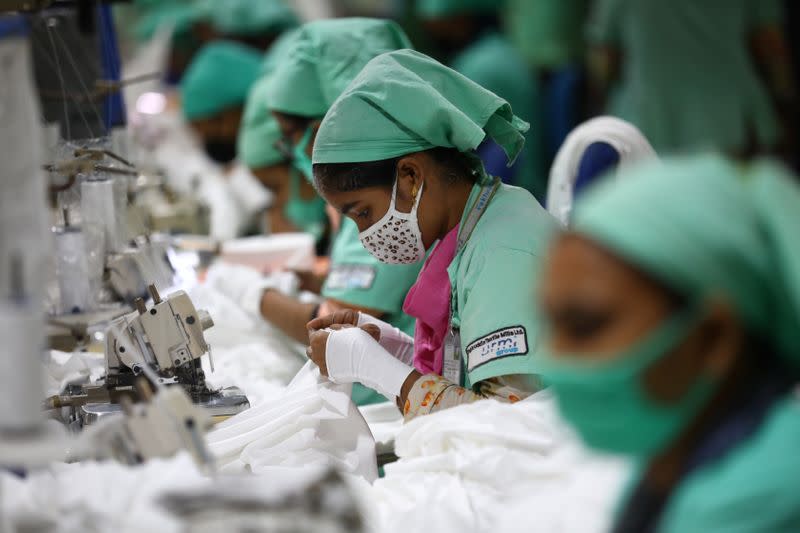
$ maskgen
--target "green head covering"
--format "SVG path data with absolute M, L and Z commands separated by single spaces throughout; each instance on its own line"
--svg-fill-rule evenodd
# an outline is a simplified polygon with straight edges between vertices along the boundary
M 298 25 L 299 21 L 295 13 L 281 0 L 207 0 L 206 7 L 212 24 L 217 31 L 225 35 L 245 36 L 254 36 L 276 34 Z
M 283 58 L 288 55 L 291 48 L 298 33 L 298 28 L 286 31 L 279 35 L 269 48 L 262 61 L 261 68 L 261 74 L 263 75 L 272 73 Z
M 502 8 L 503 0 L 416 0 L 415 9 L 417 16 L 428 19 L 441 17 L 456 14 L 479 14 L 496 13 Z
M 314 144 L 313 163 L 349 163 L 383 160 L 437 147 L 451 147 L 464 152 L 474 149 L 488 136 L 502 147 L 512 162 L 522 149 L 528 124 L 515 116 L 506 101 L 460 74 L 425 55 L 411 50 L 403 50 L 379 55 L 369 63 L 331 107 L 320 127 Z
M 184 115 L 190 120 L 203 118 L 215 115 L 229 108 L 243 104 L 250 88 L 258 77 L 261 66 L 262 57 L 259 51 L 236 43 L 224 41 L 216 41 L 205 46 L 192 61 L 182 79 L 180 88 Z
M 278 164 L 286 158 L 275 148 L 275 144 L 282 136 L 278 123 L 267 106 L 269 87 L 272 77 L 272 73 L 278 62 L 287 52 L 293 41 L 295 31 L 287 31 L 280 35 L 265 55 L 260 68 L 261 77 L 252 87 L 247 98 L 241 127 L 239 133 L 237 144 L 238 157 L 250 168 L 258 168 Z
M 620 173 L 619 179 L 601 183 L 579 203 L 574 220 L 574 228 L 647 272 L 670 288 L 691 298 L 717 293 L 729 298 L 750 328 L 772 341 L 781 354 L 795 364 L 800 364 L 800 236 L 800 188 L 778 164 L 762 161 L 743 169 L 717 156 L 702 156 L 629 169 Z
M 239 133 L 237 145 L 239 158 L 249 167 L 254 169 L 277 164 L 284 160 L 284 156 L 275 148 L 275 144 L 281 137 L 281 133 L 278 123 L 267 107 L 267 100 L 266 95 L 271 78 L 270 76 L 264 76 L 253 87 L 248 95 L 241 127 Z
M 299 28 L 287 57 L 279 62 L 274 73 L 276 79 L 269 94 L 270 108 L 275 111 L 307 117 L 322 117 L 333 102 L 370 59 L 382 53 L 412 46 L 401 28 L 393 21 L 364 18 L 345 18 L 310 22 Z

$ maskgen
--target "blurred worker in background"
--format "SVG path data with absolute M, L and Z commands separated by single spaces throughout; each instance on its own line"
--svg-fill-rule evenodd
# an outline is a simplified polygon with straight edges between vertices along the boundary
M 596 0 L 589 25 L 590 65 L 597 108 L 630 121 L 642 130 L 658 152 L 667 153 L 715 149 L 746 158 L 758 153 L 773 152 L 790 137 L 790 121 L 783 121 L 797 104 L 791 64 L 782 29 L 782 6 L 779 0 L 711 0 L 700 2 L 689 0 Z
M 269 86 L 272 72 L 277 64 L 289 51 L 296 36 L 295 32 L 286 32 L 270 49 L 262 64 L 261 77 L 254 85 L 248 96 L 243 119 L 239 132 L 237 146 L 239 158 L 273 195 L 272 202 L 268 210 L 268 224 L 270 233 L 300 231 L 310 233 L 316 238 L 318 255 L 327 255 L 329 227 L 324 201 L 319 197 L 311 184 L 291 163 L 291 158 L 286 156 L 278 147 L 282 134 L 277 121 L 267 106 Z
M 355 223 L 363 246 L 376 258 L 388 264 L 413 265 L 425 262 L 419 278 L 406 297 L 403 309 L 418 320 L 414 336 L 398 335 L 391 327 L 361 312 L 346 309 L 311 322 L 309 357 L 336 383 L 360 381 L 399 401 L 406 419 L 489 397 L 513 403 L 540 389 L 537 367 L 539 336 L 533 288 L 537 282 L 538 256 L 542 254 L 555 223 L 529 192 L 489 176 L 475 151 L 487 137 L 495 140 L 512 162 L 523 148 L 526 124 L 513 114 L 509 103 L 455 71 L 418 52 L 403 50 L 382 54 L 371 61 L 333 105 L 320 126 L 313 153 L 313 171 L 318 190 L 330 204 Z
M 506 0 L 503 15 L 503 23 L 510 40 L 523 56 L 539 83 L 540 96 L 534 103 L 542 107 L 541 124 L 545 146 L 545 159 L 548 164 L 553 161 L 557 150 L 568 134 L 578 123 L 585 114 L 583 97 L 585 44 L 584 35 L 585 18 L 591 0 Z
M 293 37 L 286 53 L 278 57 L 264 87 L 263 102 L 272 112 L 281 132 L 281 142 L 276 143 L 283 160 L 291 163 L 292 168 L 280 175 L 257 171 L 265 179 L 287 180 L 278 186 L 285 187 L 287 198 L 284 214 L 293 224 L 306 225 L 318 212 L 319 200 L 308 195 L 311 173 L 311 152 L 320 122 L 333 102 L 370 59 L 384 52 L 411 46 L 403 31 L 392 21 L 362 18 L 349 18 L 311 22 L 301 27 Z M 358 309 L 384 320 L 401 332 L 413 332 L 414 320 L 402 311 L 402 304 L 407 292 L 416 279 L 421 265 L 388 265 L 380 262 L 366 251 L 360 243 L 356 226 L 351 220 L 343 220 L 333 238 L 329 270 L 321 280 L 304 273 L 302 288 L 319 292 L 324 299 L 320 305 L 299 300 L 291 285 L 275 286 L 270 279 L 253 279 L 237 281 L 237 293 L 247 309 L 256 313 L 294 339 L 304 343 L 308 340 L 307 322 L 321 314 L 329 314 L 342 307 Z M 368 403 L 383 398 L 358 386 L 354 395 L 357 403 Z M 275 145 L 268 145 L 263 149 L 274 156 Z
M 800 404 L 795 389 L 800 373 L 800 253 L 796 243 L 800 228 L 800 188 L 777 164 L 762 161 L 743 167 L 713 155 L 641 166 L 624 172 L 618 181 L 600 184 L 577 206 L 572 230 L 557 239 L 547 258 L 542 277 L 541 302 L 549 336 L 541 360 L 542 374 L 553 390 L 562 413 L 588 445 L 599 450 L 632 457 L 639 466 L 617 512 L 615 532 L 792 532 L 800 522 L 800 492 L 795 490 L 800 471 L 800 456 L 795 452 L 800 438 Z
M 500 6 L 496 0 L 416 0 L 415 7 L 417 16 L 423 21 L 425 29 L 443 53 L 443 61 L 449 66 L 509 102 L 517 115 L 532 126 L 525 135 L 526 141 L 524 150 L 515 164 L 509 168 L 507 159 L 498 144 L 488 139 L 478 152 L 489 174 L 501 177 L 505 182 L 523 187 L 543 202 L 546 192 L 546 164 L 543 157 L 543 146 L 540 95 L 535 82 L 525 61 L 517 49 L 500 33 Z
M 235 161 L 237 136 L 241 124 L 245 100 L 249 90 L 259 75 L 262 57 L 259 51 L 234 42 L 216 41 L 206 46 L 196 55 L 183 77 L 180 87 L 181 106 L 184 116 L 199 139 L 208 158 L 218 165 L 241 209 L 235 213 L 221 212 L 215 208 L 215 199 L 211 198 L 212 227 L 232 227 L 233 233 L 229 238 L 246 231 L 248 226 L 258 225 L 256 217 L 267 207 L 269 195 L 244 166 Z
M 203 0 L 200 9 L 206 11 L 202 19 L 203 23 L 200 29 L 210 39 L 223 39 L 236 41 L 266 52 L 282 33 L 299 25 L 298 17 L 285 0 Z
M 141 14 L 135 32 L 140 41 L 150 40 L 160 31 L 171 29 L 171 47 L 169 63 L 165 78 L 172 83 L 177 83 L 199 49 L 217 39 L 236 41 L 265 52 L 283 32 L 298 25 L 299 21 L 295 13 L 284 0 L 135 0 Z

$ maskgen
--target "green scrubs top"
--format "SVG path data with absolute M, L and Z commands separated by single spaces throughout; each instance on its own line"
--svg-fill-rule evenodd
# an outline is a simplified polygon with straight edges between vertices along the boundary
M 462 362 L 465 370 L 465 386 L 470 387 L 481 380 L 508 375 L 537 375 L 536 354 L 540 341 L 540 325 L 535 288 L 538 283 L 540 264 L 556 225 L 555 221 L 525 189 L 502 184 L 490 202 L 461 252 L 457 254 L 448 268 L 449 277 L 457 299 L 456 313 L 452 318 L 453 326 L 460 328 Z M 480 186 L 474 185 L 467 206 L 471 205 L 479 194 Z M 467 215 L 466 209 L 461 223 Z
M 774 0 L 598 0 L 590 22 L 588 36 L 592 44 L 616 48 L 622 52 L 622 78 L 609 103 L 609 113 L 629 121 L 639 127 L 658 153 L 705 149 L 742 150 L 751 138 L 762 147 L 774 146 L 778 138 L 778 125 L 767 91 L 759 79 L 749 48 L 749 38 L 753 31 L 765 25 L 780 24 L 780 1 Z
M 357 224 L 345 216 L 342 220 L 342 225 L 334 240 L 331 256 L 331 268 L 322 290 L 323 297 L 355 305 L 379 310 L 385 313 L 382 319 L 413 337 L 415 324 L 414 319 L 401 310 L 409 289 L 414 284 L 421 269 L 422 263 L 411 265 L 393 265 L 382 263 L 375 258 L 364 248 L 359 239 Z M 367 405 L 387 401 L 382 395 L 356 382 L 353 387 L 352 398 L 355 405 Z
M 542 120 L 538 118 L 539 94 L 538 88 L 525 61 L 517 50 L 505 37 L 495 32 L 488 32 L 458 54 L 451 62 L 450 67 L 483 87 L 504 99 L 510 104 L 514 114 L 531 125 L 525 136 L 525 145 L 520 157 L 515 183 L 531 192 L 538 198 L 544 198 L 546 194 L 547 173 L 543 157 L 543 139 Z
M 536 68 L 555 69 L 583 60 L 584 51 L 584 38 L 582 28 L 588 5 L 588 0 L 507 0 L 503 16 L 504 23 L 510 40 L 530 65 Z
M 367 308 L 379 310 L 385 313 L 382 319 L 410 335 L 414 335 L 414 319 L 403 312 L 402 307 L 409 289 L 414 284 L 421 269 L 422 263 L 410 265 L 391 265 L 380 262 L 367 251 L 360 242 L 357 224 L 344 216 L 341 227 L 335 238 L 331 253 L 331 268 L 322 290 L 324 297 Z
M 661 522 L 659 533 L 787 533 L 800 531 L 800 491 L 797 486 L 800 475 L 800 455 L 797 450 L 800 439 L 800 402 L 793 396 L 777 404 L 758 432 L 719 461 L 713 462 L 692 474 L 678 489 L 668 504 Z

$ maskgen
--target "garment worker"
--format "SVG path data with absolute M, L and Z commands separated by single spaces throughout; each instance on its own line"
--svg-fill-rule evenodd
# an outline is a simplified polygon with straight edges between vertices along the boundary
M 261 52 L 237 43 L 226 41 L 215 41 L 201 49 L 190 64 L 180 84 L 180 95 L 182 112 L 211 162 L 213 162 L 239 204 L 241 212 L 232 214 L 238 219 L 236 234 L 240 234 L 250 227 L 257 227 L 258 219 L 270 201 L 269 194 L 243 165 L 236 161 L 236 143 L 248 91 L 258 78 L 261 66 Z M 215 224 L 214 202 L 212 198 L 212 228 Z
M 776 151 L 788 132 L 780 122 L 798 105 L 789 52 L 782 31 L 782 6 L 780 0 L 715 0 L 700 2 L 689 0 L 598 0 L 594 4 L 588 28 L 590 73 L 598 111 L 617 116 L 636 125 L 661 155 L 719 150 L 741 158 Z
M 386 51 L 409 47 L 410 43 L 402 30 L 392 21 L 363 18 L 346 18 L 311 22 L 298 29 L 290 50 L 278 60 L 270 76 L 263 99 L 272 110 L 281 131 L 283 141 L 278 144 L 279 152 L 293 167 L 290 173 L 303 180 L 294 182 L 305 209 L 307 200 L 302 196 L 311 176 L 310 164 L 311 151 L 319 124 L 331 104 L 370 59 Z M 340 308 L 357 309 L 386 321 L 399 333 L 413 332 L 414 319 L 402 311 L 402 305 L 408 291 L 416 279 L 422 265 L 386 265 L 367 252 L 359 242 L 357 226 L 350 220 L 343 219 L 334 237 L 330 255 L 330 268 L 317 283 L 312 280 L 306 282 L 307 288 L 315 288 L 323 298 L 318 304 L 301 301 L 292 291 L 269 285 L 269 280 L 251 284 L 243 291 L 247 309 L 257 310 L 264 319 L 298 341 L 308 342 L 307 322 L 321 314 L 329 314 Z M 354 388 L 356 403 L 370 400 L 357 397 L 363 390 Z
M 798 247 L 800 188 L 781 166 L 765 160 L 741 167 L 718 156 L 701 156 L 624 170 L 618 181 L 601 183 L 577 205 L 572 229 L 556 239 L 542 272 L 541 306 L 548 337 L 541 360 L 542 375 L 554 392 L 562 414 L 591 448 L 632 457 L 638 468 L 620 504 L 614 532 L 794 532 L 800 522 L 800 493 L 793 489 L 800 474 L 800 458 L 795 452 L 800 433 L 800 402 L 795 391 L 800 371 L 800 252 Z
M 319 129 L 313 152 L 315 185 L 327 202 L 356 223 L 363 246 L 380 261 L 395 264 L 419 264 L 431 251 L 417 281 L 406 298 L 403 309 L 417 320 L 414 337 L 398 335 L 376 319 L 348 309 L 310 322 L 310 356 L 333 381 L 342 382 L 358 380 L 399 401 L 406 419 L 488 397 L 514 402 L 538 390 L 539 326 L 533 299 L 539 261 L 555 223 L 527 190 L 503 184 L 488 175 L 474 150 L 488 137 L 503 147 L 512 162 L 521 151 L 527 124 L 517 118 L 505 100 L 429 57 L 408 49 L 384 54 L 372 60 L 332 106 Z

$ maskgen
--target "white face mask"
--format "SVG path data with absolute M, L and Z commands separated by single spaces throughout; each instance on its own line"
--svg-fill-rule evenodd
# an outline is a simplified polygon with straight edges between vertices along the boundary
M 369 252 L 381 262 L 391 264 L 412 264 L 422 261 L 425 256 L 425 250 L 417 218 L 417 209 L 422 195 L 423 185 L 421 185 L 410 214 L 399 212 L 396 207 L 397 180 L 395 180 L 390 205 L 385 215 L 377 222 L 359 234 L 360 241 Z

